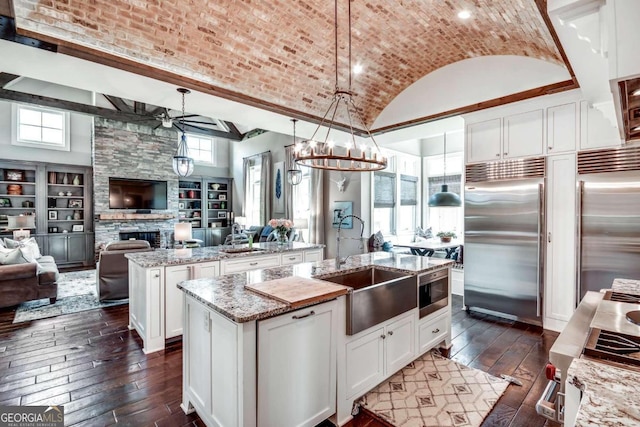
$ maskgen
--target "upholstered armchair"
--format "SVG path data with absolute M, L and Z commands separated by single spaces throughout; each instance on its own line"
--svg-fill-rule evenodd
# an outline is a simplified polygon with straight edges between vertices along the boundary
M 114 241 L 107 244 L 104 250 L 100 252 L 97 267 L 97 292 L 100 301 L 107 300 L 111 300 L 124 299 L 129 297 L 128 281 L 128 259 L 124 256 L 126 253 L 151 251 L 150 245 L 148 241 L 140 240 L 125 240 L 121 241 Z

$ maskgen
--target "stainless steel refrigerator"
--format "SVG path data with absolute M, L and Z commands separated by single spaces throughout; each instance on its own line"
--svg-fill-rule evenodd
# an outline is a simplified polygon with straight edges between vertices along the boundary
M 621 148 L 578 153 L 578 205 L 579 209 L 578 222 L 579 237 L 578 260 L 578 302 L 587 291 L 597 291 L 610 287 L 614 278 L 626 278 L 640 280 L 640 148 Z
M 544 178 L 544 159 L 538 159 L 538 166 L 533 175 L 524 170 L 507 173 L 492 173 L 497 179 L 474 182 L 469 182 L 475 175 L 469 175 L 471 171 L 467 167 L 467 182 L 465 186 L 464 288 L 464 305 L 470 309 L 480 309 L 531 323 L 541 324 L 543 277 L 543 267 L 544 203 L 545 199 Z M 499 171 L 507 165 L 492 165 L 490 169 Z M 514 176 L 521 179 L 507 179 Z

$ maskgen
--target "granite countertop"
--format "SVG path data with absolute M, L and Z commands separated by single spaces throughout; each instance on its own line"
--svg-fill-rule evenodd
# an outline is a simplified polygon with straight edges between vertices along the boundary
M 234 322 L 241 323 L 267 318 L 301 308 L 300 306 L 292 308 L 288 305 L 245 289 L 245 285 L 251 283 L 258 283 L 293 276 L 320 279 L 359 270 L 372 265 L 382 269 L 405 272 L 410 275 L 414 275 L 452 265 L 453 261 L 447 259 L 433 258 L 401 254 L 393 254 L 385 252 L 374 252 L 349 257 L 344 265 L 337 269 L 333 258 L 314 263 L 304 263 L 222 276 L 214 278 L 205 278 L 181 282 L 177 286 L 187 294 L 195 298 L 212 309 L 222 314 Z M 315 304 L 325 301 L 322 299 L 311 304 Z
M 291 242 L 284 245 L 280 245 L 275 242 L 262 242 L 253 244 L 253 248 L 262 250 L 258 251 L 238 253 L 226 253 L 220 250 L 226 248 L 232 248 L 229 246 L 218 246 L 184 249 L 157 249 L 147 252 L 138 252 L 126 253 L 125 257 L 137 264 L 145 268 L 173 265 L 187 264 L 199 262 L 213 261 L 271 254 L 312 249 L 323 249 L 325 245 L 296 242 Z M 245 244 L 243 245 L 236 245 L 236 248 L 249 247 Z
M 612 290 L 618 292 L 640 295 L 640 280 L 625 279 L 621 278 L 615 278 L 612 285 Z
M 581 427 L 640 426 L 640 403 L 637 398 L 640 391 L 640 372 L 624 369 L 616 366 L 587 359 L 577 358 L 572 362 L 568 371 L 568 379 L 583 390 L 583 394 L 575 425 Z

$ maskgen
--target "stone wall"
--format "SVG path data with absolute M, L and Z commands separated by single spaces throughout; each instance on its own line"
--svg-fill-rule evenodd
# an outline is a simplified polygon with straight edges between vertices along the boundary
M 117 210 L 109 209 L 109 177 L 161 180 L 167 182 L 168 210 L 153 212 L 176 214 L 178 206 L 178 178 L 172 170 L 172 158 L 176 150 L 178 139 L 177 132 L 162 128 L 154 130 L 151 127 L 114 121 L 95 117 L 93 164 L 95 231 L 96 252 L 101 245 L 113 240 L 119 240 L 119 231 L 159 231 L 161 238 L 160 247 L 169 247 L 173 244 L 172 239 L 174 224 L 178 219 L 162 220 L 100 220 L 100 213 L 132 213 L 136 210 Z

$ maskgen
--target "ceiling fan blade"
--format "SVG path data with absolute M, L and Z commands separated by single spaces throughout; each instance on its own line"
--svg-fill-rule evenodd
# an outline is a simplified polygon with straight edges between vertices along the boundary
M 185 123 L 190 124 L 190 123 L 203 124 L 214 126 L 217 126 L 217 123 L 204 122 L 200 121 L 190 120 L 184 120 Z
M 204 131 L 211 131 L 211 129 L 204 128 L 199 126 L 192 125 L 186 122 L 185 121 L 185 125 L 192 128 Z
M 184 118 L 194 117 L 198 117 L 201 115 L 195 114 L 190 114 L 182 116 L 170 117 L 174 120 L 180 120 Z
M 162 123 L 160 123 L 154 127 L 153 130 L 155 130 L 162 126 Z

